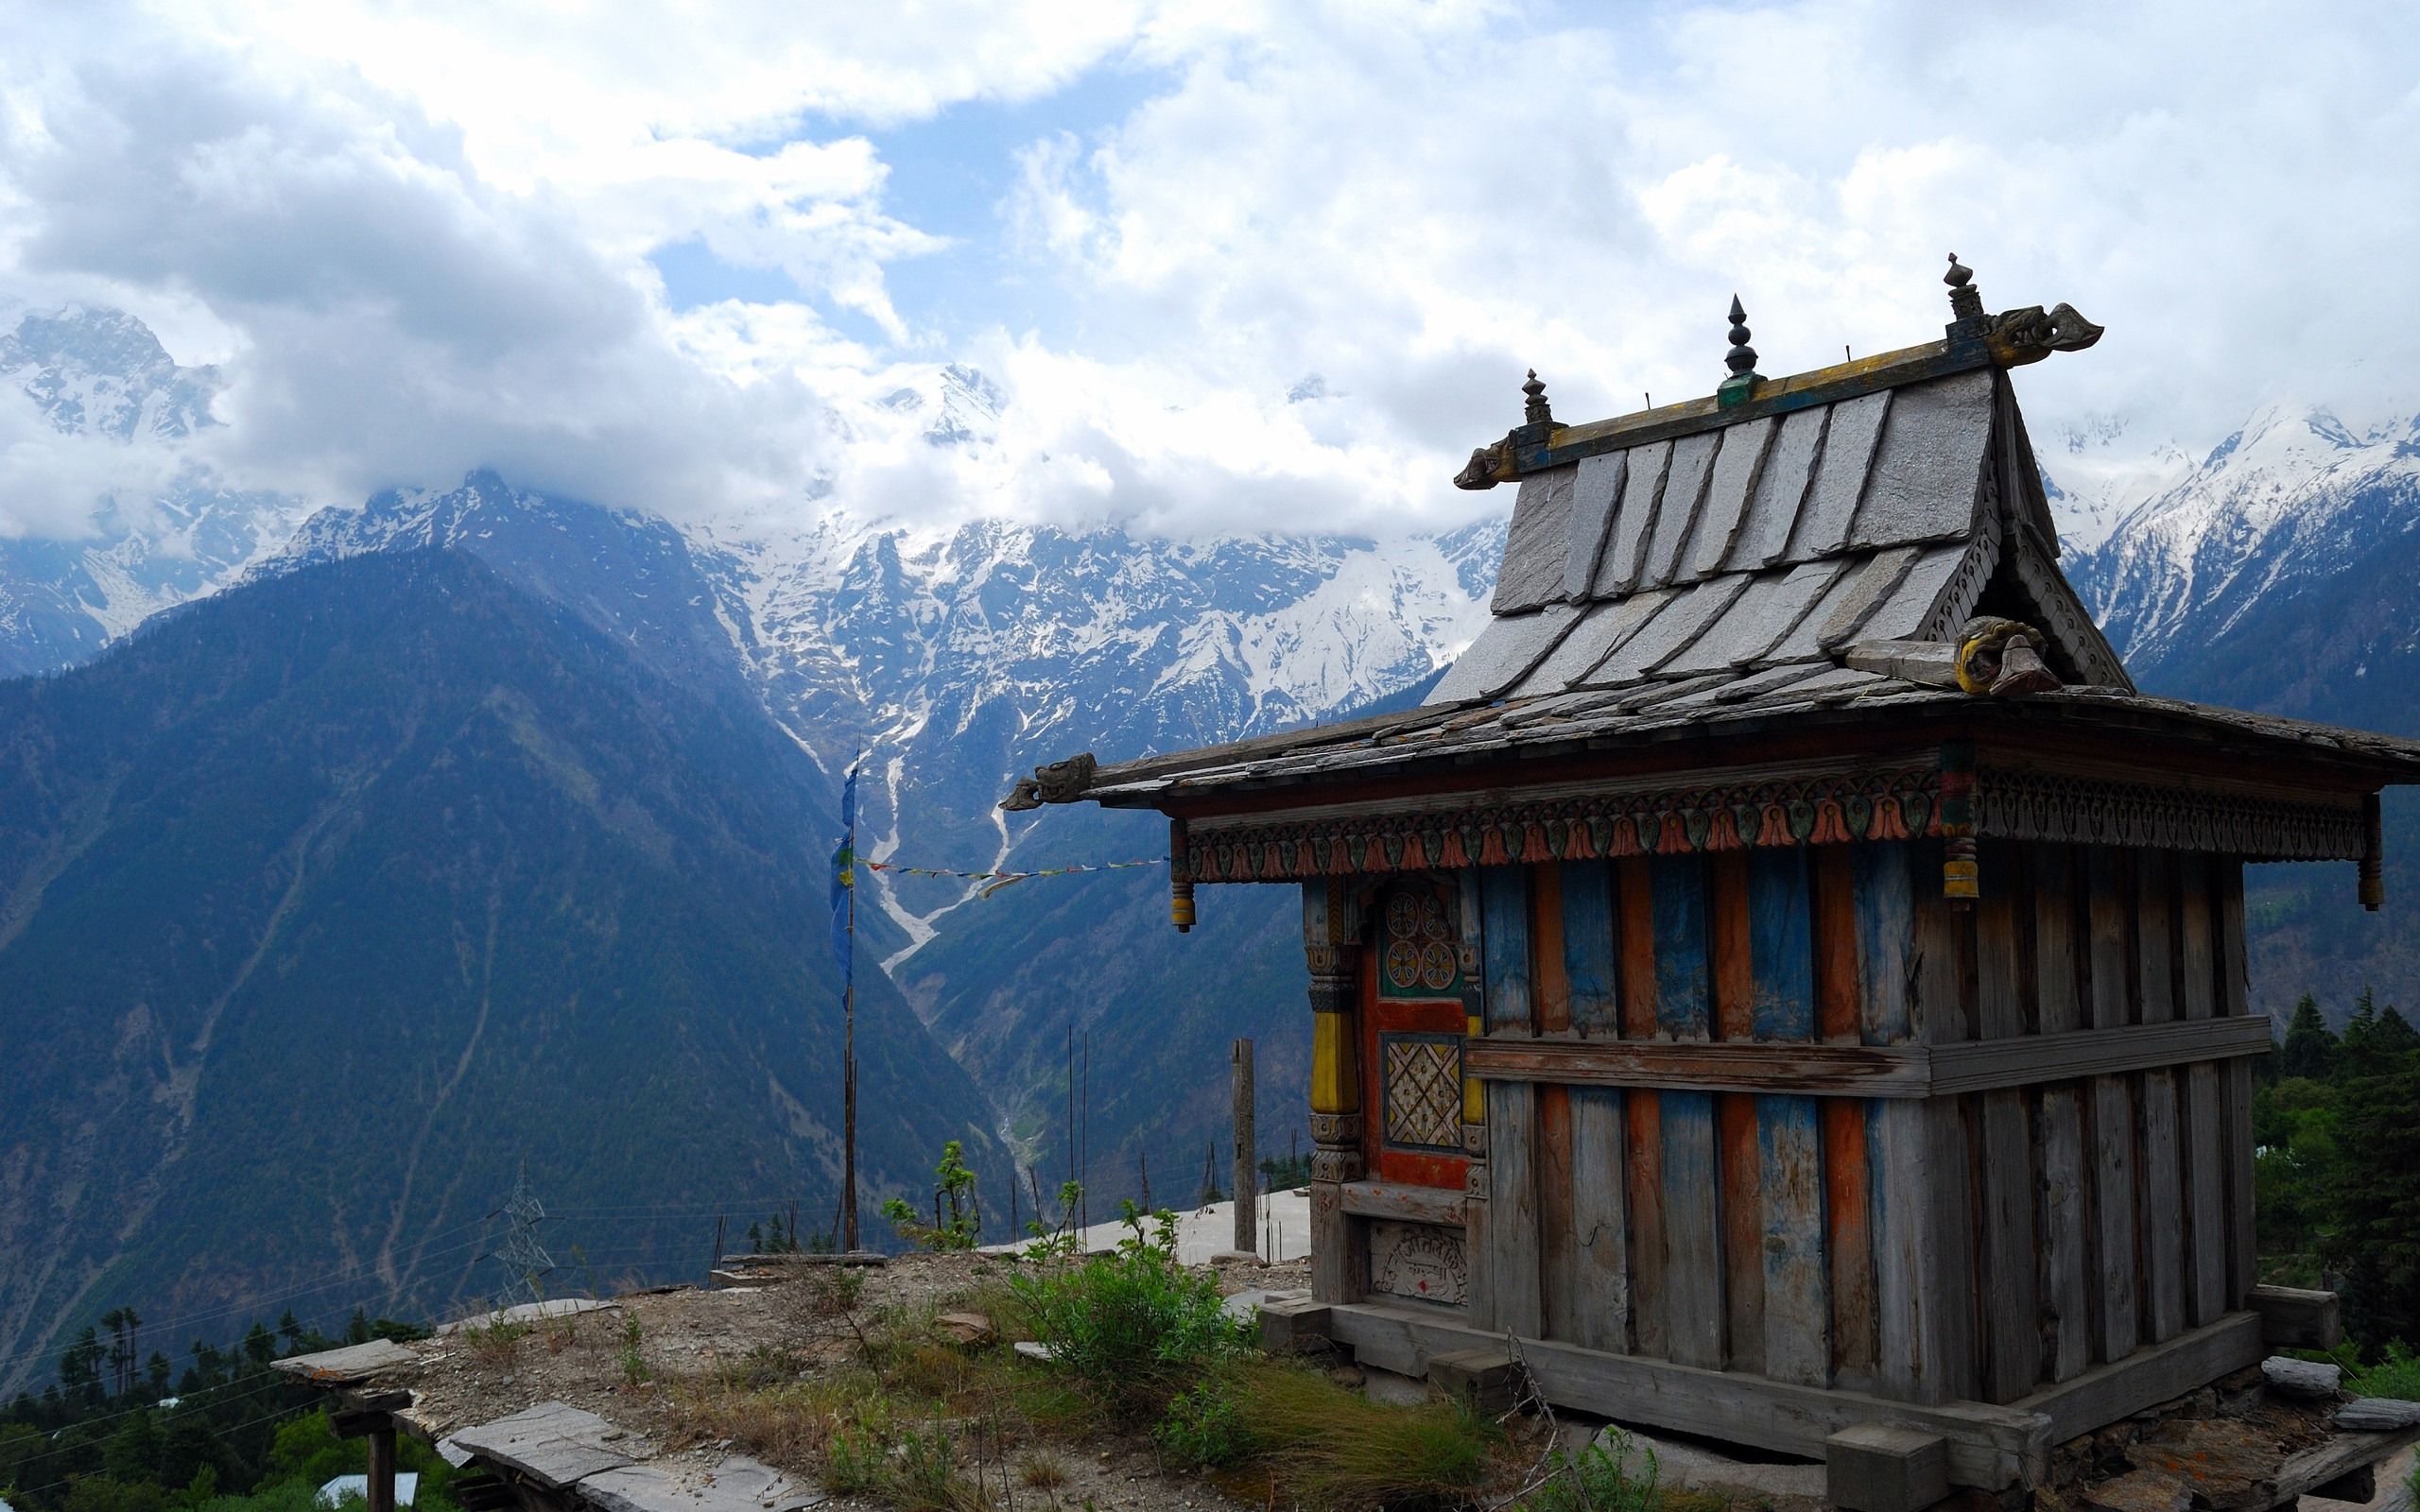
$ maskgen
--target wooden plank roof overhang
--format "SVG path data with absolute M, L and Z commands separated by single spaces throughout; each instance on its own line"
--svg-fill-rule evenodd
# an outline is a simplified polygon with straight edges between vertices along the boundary
M 2096 341 L 2101 333 L 2066 305 L 1988 315 L 1954 256 L 1948 277 L 1954 318 L 1942 340 L 1776 381 L 1760 378 L 1735 300 L 1729 377 L 1714 396 L 1591 424 L 1559 425 L 1533 372 L 1523 424 L 1474 454 L 1458 485 L 1519 484 L 1488 624 L 1418 709 L 1102 766 L 1087 754 L 1040 769 L 1002 803 L 1011 810 L 1079 800 L 1168 813 L 1181 881 L 1271 881 L 1351 871 L 1948 833 L 2198 849 L 2256 857 L 2360 860 L 2365 903 L 2377 890 L 2378 788 L 2420 779 L 2420 744 L 2141 695 L 2057 565 L 2057 535 L 2008 369 Z

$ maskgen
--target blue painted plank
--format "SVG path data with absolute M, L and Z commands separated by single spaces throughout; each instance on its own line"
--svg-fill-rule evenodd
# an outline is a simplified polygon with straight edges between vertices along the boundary
M 1762 1094 L 1756 1099 L 1764 1275 L 1764 1369 L 1774 1378 L 1820 1387 L 1830 1383 L 1829 1296 L 1824 1263 L 1821 1122 L 1814 1098 Z M 1748 873 L 1749 946 L 1754 984 L 1754 1032 L 1759 1040 L 1810 1042 L 1815 1037 L 1811 901 L 1806 854 L 1802 850 L 1769 848 L 1750 852 Z
M 1749 852 L 1749 923 L 1751 966 L 1754 985 L 1753 1021 L 1754 1037 L 1761 1040 L 1811 1041 L 1815 1035 L 1811 905 L 1805 850 L 1796 848 L 1762 848 Z
M 1484 933 L 1485 1027 L 1488 1033 L 1529 1034 L 1532 1029 L 1529 961 L 1528 892 L 1527 868 L 1516 866 L 1484 868 L 1479 872 Z
M 1665 1237 L 1664 1317 L 1667 1348 L 1673 1361 L 1711 1368 L 1722 1367 L 1725 1315 L 1717 1196 L 1720 1184 L 1713 1095 L 1700 1091 L 1659 1092 L 1663 1224 Z M 1652 857 L 1650 867 L 1658 1026 L 1668 1037 L 1703 1040 L 1709 1034 L 1709 957 L 1707 868 L 1702 854 Z
M 1706 865 L 1703 854 L 1658 855 L 1650 862 L 1658 1026 L 1668 1038 L 1705 1040 L 1709 1032 L 1709 971 Z
M 1912 1022 L 1910 1007 L 1915 913 L 1910 874 L 1910 848 L 1902 844 L 1858 845 L 1855 849 L 1856 918 L 1858 935 L 1864 1041 L 1870 1044 L 1903 1043 L 1910 1038 Z
M 1709 1368 L 1722 1368 L 1725 1316 L 1717 1195 L 1720 1184 L 1713 1093 L 1664 1090 L 1659 1094 L 1665 1243 L 1664 1310 L 1667 1347 L 1674 1362 Z
M 1618 1034 L 1617 965 L 1612 864 L 1602 860 L 1567 863 L 1562 868 L 1564 971 L 1568 988 L 1571 1026 L 1583 1037 L 1614 1037 Z

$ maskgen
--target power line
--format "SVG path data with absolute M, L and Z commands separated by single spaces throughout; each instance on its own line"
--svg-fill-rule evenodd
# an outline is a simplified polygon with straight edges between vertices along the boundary
M 294 1417 L 305 1411 L 318 1411 L 323 1403 L 315 1395 L 312 1400 L 220 1431 L 224 1435 L 232 1435 L 266 1423 Z M 32 1487 L 12 1487 L 13 1494 L 27 1499 L 44 1492 L 65 1486 L 80 1477 L 76 1473 L 45 1485 Z
M 539 1301 L 543 1295 L 541 1281 L 556 1265 L 537 1237 L 537 1226 L 547 1217 L 543 1205 L 527 1184 L 525 1175 L 517 1177 L 515 1186 L 502 1210 L 512 1225 L 495 1257 L 503 1261 L 508 1270 L 508 1282 L 494 1297 L 499 1310 L 519 1303 Z
M 155 1336 L 182 1332 L 192 1324 L 246 1314 L 254 1314 L 304 1295 L 374 1276 L 375 1265 L 364 1263 L 329 1272 L 315 1280 L 220 1307 L 155 1322 L 147 1320 L 144 1327 L 157 1332 Z M 59 1346 L 54 1343 L 0 1355 L 0 1366 L 53 1354 Z M 478 1247 L 485 1241 L 476 1238 L 417 1256 L 414 1263 Z M 433 1237 L 478 1225 L 462 1225 Z

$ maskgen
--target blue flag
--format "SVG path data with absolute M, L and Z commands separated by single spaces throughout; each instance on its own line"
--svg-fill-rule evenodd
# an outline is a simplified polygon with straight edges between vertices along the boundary
M 858 764 L 854 762 L 845 778 L 841 800 L 842 835 L 833 854 L 830 889 L 832 943 L 834 954 L 839 966 L 844 992 L 853 982 L 853 944 L 851 925 L 851 902 L 856 861 L 854 852 Z

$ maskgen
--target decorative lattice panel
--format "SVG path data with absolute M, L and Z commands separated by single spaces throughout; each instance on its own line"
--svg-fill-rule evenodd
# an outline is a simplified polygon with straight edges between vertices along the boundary
M 1432 888 L 1399 888 L 1387 900 L 1384 921 L 1385 932 L 1379 947 L 1381 996 L 1392 998 L 1428 998 L 1459 995 L 1461 982 L 1452 927 L 1443 900 Z
M 1385 1141 L 1393 1145 L 1459 1152 L 1461 1147 L 1461 1043 L 1458 1036 L 1390 1034 L 1381 1036 Z

